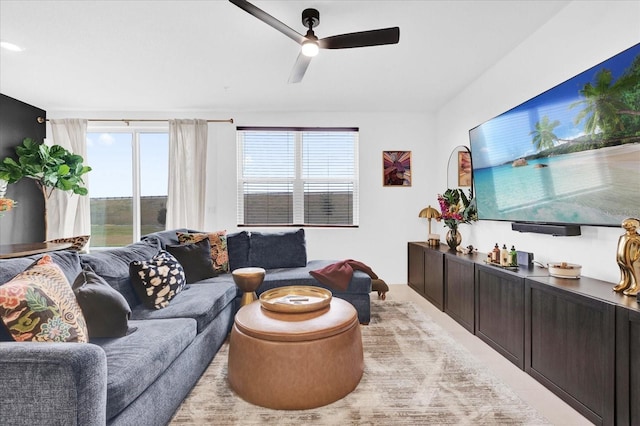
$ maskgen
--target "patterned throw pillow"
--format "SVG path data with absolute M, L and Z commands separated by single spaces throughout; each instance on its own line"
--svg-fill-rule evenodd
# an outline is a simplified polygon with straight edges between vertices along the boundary
M 52 243 L 71 243 L 72 245 L 68 250 L 80 252 L 86 245 L 90 239 L 90 235 L 84 235 L 80 236 L 54 239 L 46 241 Z
M 176 233 L 180 244 L 186 244 L 197 243 L 207 238 L 209 239 L 211 250 L 211 256 L 216 273 L 222 273 L 229 272 L 229 258 L 227 246 L 227 241 L 226 230 L 209 233 L 192 233 L 178 232 Z
M 160 309 L 166 307 L 169 303 L 169 301 L 182 291 L 186 284 L 186 280 L 184 270 L 178 261 L 169 253 L 161 249 L 160 252 L 148 261 L 134 261 L 130 263 L 130 275 L 133 286 L 138 296 L 145 306 L 156 309 Z
M 37 263 L 15 277 L 10 281 L 0 287 L 0 316 L 5 327 L 15 341 L 56 342 L 88 342 L 88 333 L 85 320 L 69 283 L 61 269 L 53 263 L 49 255 L 45 255 Z

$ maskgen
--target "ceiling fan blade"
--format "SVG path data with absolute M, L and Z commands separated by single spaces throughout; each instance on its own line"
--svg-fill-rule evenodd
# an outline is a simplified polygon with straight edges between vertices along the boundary
M 399 43 L 399 27 L 388 28 L 366 31 L 343 34 L 324 38 L 318 41 L 320 48 L 329 49 L 339 49 L 361 47 L 394 44 Z
M 300 52 L 297 58 L 288 80 L 288 83 L 299 83 L 302 79 L 310 63 L 312 58 L 304 55 Z
M 304 36 L 259 8 L 245 0 L 228 0 L 233 4 L 237 6 L 272 27 L 284 34 L 293 40 L 300 44 L 305 40 Z

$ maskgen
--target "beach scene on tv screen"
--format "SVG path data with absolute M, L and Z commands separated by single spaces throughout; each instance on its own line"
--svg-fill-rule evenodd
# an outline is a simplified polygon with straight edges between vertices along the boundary
M 640 43 L 629 49 L 479 126 L 470 131 L 470 146 L 472 157 L 474 189 L 480 219 L 513 221 L 610 226 L 619 226 L 624 218 L 640 216 Z

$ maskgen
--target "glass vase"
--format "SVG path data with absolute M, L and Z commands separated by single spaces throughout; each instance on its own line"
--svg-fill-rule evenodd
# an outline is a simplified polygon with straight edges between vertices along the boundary
M 458 228 L 451 228 L 447 233 L 445 238 L 446 242 L 450 249 L 454 250 L 461 244 L 462 238 L 460 232 L 456 229 Z

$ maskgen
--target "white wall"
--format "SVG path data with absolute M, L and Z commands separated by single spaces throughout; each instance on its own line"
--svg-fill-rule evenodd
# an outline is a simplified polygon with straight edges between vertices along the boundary
M 437 174 L 442 182 L 448 152 L 460 144 L 468 145 L 468 131 L 472 128 L 640 42 L 640 1 L 574 1 L 524 42 L 440 110 L 436 115 L 437 141 L 446 146 L 441 153 L 437 163 L 441 169 Z M 566 261 L 583 265 L 583 275 L 614 282 L 619 279 L 619 270 L 615 258 L 618 237 L 623 233 L 621 228 L 582 227 L 582 235 L 577 237 L 557 237 L 535 234 L 522 234 L 511 230 L 510 223 L 483 221 L 463 227 L 464 244 L 473 244 L 486 253 L 495 243 L 515 244 L 517 249 L 534 252 L 535 258 L 543 262 L 556 261 Z M 640 184 L 631 190 L 640 191 Z
M 356 228 L 306 228 L 308 259 L 356 259 L 368 264 L 386 283 L 406 283 L 407 241 L 426 240 L 426 223 L 418 217 L 418 212 L 427 204 L 427 198 L 435 189 L 430 187 L 429 157 L 434 154 L 429 146 L 434 143 L 431 135 L 435 134 L 432 117 L 421 114 L 364 114 L 342 113 L 235 113 L 234 117 L 236 126 L 354 126 L 360 128 L 360 226 Z M 236 201 L 235 126 L 216 126 L 218 146 L 209 159 L 209 164 L 218 166 L 216 193 L 208 207 L 206 225 L 212 228 L 225 227 L 229 230 L 234 228 L 236 221 Z M 384 150 L 412 150 L 413 185 L 409 187 L 382 187 L 382 154 Z
M 153 113 L 149 112 L 86 112 L 48 111 L 48 118 L 192 118 L 219 119 L 234 118 L 234 124 L 210 123 L 209 134 L 206 230 L 226 229 L 229 233 L 236 231 L 236 126 L 344 126 L 360 128 L 360 226 L 356 228 L 306 228 L 308 259 L 357 259 L 367 264 L 389 284 L 406 283 L 407 241 L 426 240 L 427 228 L 425 220 L 418 218 L 418 212 L 430 202 L 428 198 L 440 190 L 432 185 L 434 159 L 438 157 L 433 137 L 435 133 L 434 117 L 423 114 L 298 113 L 174 112 Z M 384 150 L 412 150 L 413 185 L 409 187 L 382 187 L 382 154 Z
M 640 1 L 574 1 L 556 16 L 434 115 L 413 113 L 394 114 L 321 113 L 207 112 L 82 112 L 48 111 L 48 118 L 235 118 L 235 124 L 211 124 L 208 166 L 208 199 L 206 225 L 209 230 L 226 229 L 230 232 L 236 231 L 235 180 L 236 176 L 235 125 L 304 126 L 356 126 L 360 128 L 360 226 L 355 229 L 329 229 L 307 228 L 308 258 L 342 259 L 351 258 L 365 262 L 390 284 L 406 283 L 407 241 L 426 241 L 427 222 L 417 217 L 419 211 L 428 204 L 437 207 L 436 196 L 447 188 L 446 168 L 450 152 L 456 145 L 468 145 L 468 130 L 635 44 L 640 41 Z M 484 222 L 461 226 L 464 245 L 471 244 L 487 252 L 495 242 L 513 244 L 520 250 L 532 251 L 539 261 L 566 261 L 583 265 L 583 275 L 617 282 L 618 270 L 615 260 L 617 240 L 622 231 L 616 228 L 583 227 L 581 237 L 558 237 L 512 232 L 509 223 Z M 412 150 L 413 187 L 382 187 L 382 150 Z M 441 224 L 432 223 L 433 229 L 444 237 L 445 230 Z

